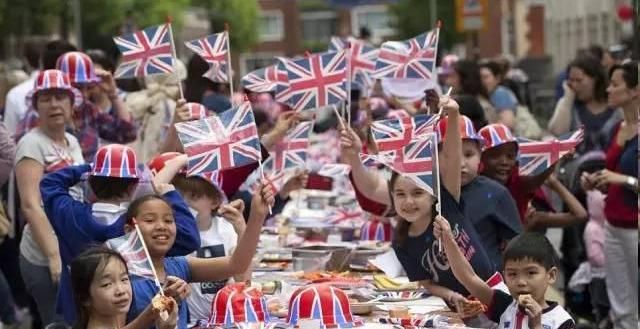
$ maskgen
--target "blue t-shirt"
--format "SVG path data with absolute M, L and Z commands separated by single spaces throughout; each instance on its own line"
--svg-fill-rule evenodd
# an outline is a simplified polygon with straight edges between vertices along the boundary
M 519 213 L 516 205 L 510 193 L 505 186 L 495 181 L 484 176 L 478 176 L 462 188 L 461 198 L 464 202 L 464 213 L 467 219 L 471 221 L 481 240 L 488 256 L 498 270 L 502 268 L 501 246 L 506 242 L 522 232 L 523 228 L 519 218 Z
M 505 110 L 510 110 L 515 112 L 518 104 L 518 100 L 511 90 L 503 86 L 499 85 L 493 92 L 490 96 L 490 102 L 495 108 L 498 113 Z
M 464 295 L 469 295 L 468 291 L 459 283 L 451 271 L 450 266 L 443 251 L 439 252 L 438 240 L 433 235 L 433 225 L 429 225 L 426 231 L 417 237 L 408 236 L 401 246 L 394 240 L 393 248 L 410 281 L 428 280 Z M 446 189 L 441 188 L 441 207 L 443 216 L 449 221 L 455 238 L 463 253 L 469 261 L 476 272 L 482 279 L 487 280 L 495 273 L 495 268 L 484 251 L 483 244 L 473 226 L 469 221 L 464 218 L 463 209 Z
M 133 321 L 151 302 L 153 297 L 158 293 L 158 289 L 153 279 L 132 275 L 131 278 L 131 283 L 133 294 L 133 299 L 127 317 L 127 323 Z M 191 271 L 186 257 L 168 257 L 164 259 L 164 263 L 165 271 L 167 276 L 175 276 L 187 282 L 191 282 Z M 188 307 L 186 301 L 180 301 L 179 303 L 177 328 L 182 329 L 186 329 L 188 325 Z

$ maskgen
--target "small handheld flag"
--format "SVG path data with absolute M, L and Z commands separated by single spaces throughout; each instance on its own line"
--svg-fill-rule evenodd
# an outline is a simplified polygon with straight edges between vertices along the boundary
M 170 24 L 163 24 L 161 25 L 149 27 L 133 33 L 115 37 L 113 39 L 120 52 L 122 53 L 121 63 L 117 68 L 115 74 L 115 78 L 131 78 L 162 73 L 169 73 L 173 72 L 174 61 Z

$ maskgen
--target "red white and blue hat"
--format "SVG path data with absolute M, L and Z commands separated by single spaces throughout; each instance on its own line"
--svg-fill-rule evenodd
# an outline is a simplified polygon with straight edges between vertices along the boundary
M 185 105 L 188 109 L 190 114 L 190 120 L 197 120 L 206 118 L 208 116 L 208 112 L 207 108 L 203 105 L 199 103 L 191 102 L 190 102 L 185 104 Z
M 271 321 L 269 316 L 266 299 L 262 293 L 257 289 L 253 287 L 249 287 L 244 283 L 235 283 L 226 286 L 218 291 L 211 305 L 211 314 L 209 320 L 209 326 L 229 327 L 238 326 L 248 323 L 266 323 Z
M 96 75 L 94 65 L 90 57 L 82 52 L 68 52 L 58 57 L 56 64 L 56 68 L 67 74 L 71 82 L 77 84 L 81 84 L 96 83 L 102 80 Z
M 95 156 L 91 175 L 95 176 L 121 178 L 139 178 L 137 168 L 137 164 L 136 155 L 133 149 L 127 146 L 119 144 L 110 144 L 99 148 Z
M 484 150 L 485 150 L 503 145 L 507 143 L 514 143 L 518 145 L 517 139 L 513 135 L 510 129 L 506 126 L 502 124 L 497 123 L 495 124 L 491 124 L 484 127 L 479 131 L 480 136 L 484 139 Z
M 75 88 L 71 85 L 68 77 L 64 72 L 57 70 L 45 70 L 39 72 L 35 80 L 33 89 L 28 92 L 26 96 L 26 103 L 28 108 L 36 108 L 35 103 L 37 94 L 42 91 L 55 89 L 67 91 L 71 97 L 73 108 L 81 105 L 83 101 L 83 97 L 79 90 Z
M 460 115 L 458 124 L 461 136 L 461 139 L 470 139 L 478 142 L 483 143 L 483 138 L 478 134 L 477 134 L 472 121 L 466 116 Z M 444 137 L 447 130 L 448 124 L 448 117 L 444 117 L 438 122 L 436 130 L 438 136 L 438 140 L 441 141 Z
M 147 163 L 151 173 L 155 176 L 166 166 L 166 162 L 179 156 L 183 153 L 175 152 L 166 152 L 155 156 Z M 222 175 L 219 174 L 219 170 L 214 172 L 200 173 L 194 176 L 202 178 L 214 185 L 217 189 L 221 191 L 222 181 Z M 184 168 L 179 171 L 180 174 L 186 174 L 186 169 Z
M 392 237 L 392 224 L 389 222 L 385 222 L 379 219 L 376 219 L 377 216 L 372 216 L 361 228 L 360 235 L 360 239 L 366 241 L 391 241 Z
M 342 290 L 327 284 L 313 284 L 299 288 L 294 292 L 290 299 L 287 320 L 288 324 L 294 327 L 298 327 L 300 320 L 319 320 L 321 329 L 340 328 L 351 328 L 363 326 L 363 322 L 354 318 L 351 311 L 349 301 L 346 293 Z

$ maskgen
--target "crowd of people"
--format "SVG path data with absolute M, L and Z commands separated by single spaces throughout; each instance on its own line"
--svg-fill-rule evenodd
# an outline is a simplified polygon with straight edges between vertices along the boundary
M 296 172 L 279 190 L 254 174 L 258 164 L 193 176 L 186 176 L 187 157 L 180 143 L 174 124 L 199 118 L 191 109 L 194 103 L 203 105 L 207 115 L 216 115 L 247 99 L 251 102 L 260 137 L 263 160 L 297 123 L 310 119 L 275 101 L 273 94 L 242 90 L 229 96 L 228 86 L 202 77 L 209 65 L 195 55 L 185 65 L 178 61 L 172 74 L 148 76 L 143 80 L 114 80 L 115 62 L 101 50 L 79 50 L 68 42 L 58 40 L 24 47 L 25 73 L 5 71 L 0 98 L 4 123 L 0 125 L 0 181 L 4 203 L 0 210 L 0 319 L 4 328 L 16 328 L 30 315 L 33 329 L 66 325 L 77 329 L 132 328 L 187 328 L 208 317 L 213 295 L 230 280 L 245 281 L 252 279 L 251 265 L 265 218 L 279 214 L 290 199 L 290 193 L 306 187 L 310 172 L 322 164 L 343 163 L 351 167 L 349 178 L 359 206 L 394 232 L 388 239 L 407 276 L 452 306 L 473 296 L 490 308 L 482 328 L 498 322 L 502 328 L 515 328 L 518 316 L 528 316 L 529 328 L 573 328 L 584 318 L 596 328 L 630 329 L 638 327 L 638 116 L 640 105 L 638 62 L 623 58 L 615 60 L 599 46 L 580 51 L 558 78 L 558 99 L 547 128 L 540 126 L 529 110 L 531 103 L 524 74 L 501 59 L 475 61 L 444 55 L 438 68 L 439 86 L 410 99 L 397 97 L 387 81 L 368 87 L 354 84 L 351 93 L 350 124 L 330 110 L 316 113 L 313 134 L 321 141 L 310 149 L 310 168 Z M 435 128 L 439 136 L 440 200 L 403 174 L 363 164 L 360 154 L 379 151 L 369 131 L 373 120 L 440 113 L 444 115 Z M 571 153 L 540 174 L 520 175 L 518 159 L 520 137 L 535 139 L 559 137 L 584 126 L 584 141 Z M 170 312 L 167 318 L 151 303 L 158 291 L 153 279 L 128 273 L 132 266 L 117 252 L 99 245 L 137 229 L 141 232 L 156 273 L 170 301 L 162 310 Z M 556 250 L 544 235 L 549 228 L 563 228 L 561 250 Z M 563 289 L 564 307 L 545 298 L 552 285 Z

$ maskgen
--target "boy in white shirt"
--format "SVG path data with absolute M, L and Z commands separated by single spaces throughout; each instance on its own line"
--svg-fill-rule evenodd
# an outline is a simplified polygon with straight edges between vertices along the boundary
M 555 282 L 557 278 L 558 270 L 555 265 L 556 261 L 553 247 L 543 234 L 531 232 L 520 234 L 510 241 L 503 254 L 503 276 L 511 294 L 492 289 L 481 279 L 475 274 L 474 270 L 459 249 L 448 221 L 439 215 L 434 222 L 434 235 L 440 239 L 445 253 L 455 276 L 468 291 L 481 302 L 490 307 L 486 313 L 490 320 L 499 323 L 499 329 L 575 329 L 575 321 L 561 305 L 545 300 L 546 289 Z

